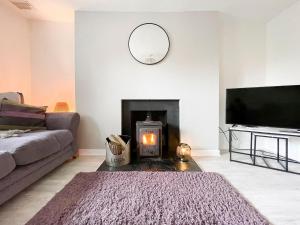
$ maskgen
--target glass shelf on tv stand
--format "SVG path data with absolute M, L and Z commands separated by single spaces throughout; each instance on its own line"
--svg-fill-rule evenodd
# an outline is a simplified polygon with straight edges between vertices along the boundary
M 277 128 L 256 127 L 234 126 L 229 129 L 229 143 L 230 161 L 261 167 L 292 173 L 296 174 L 300 174 L 300 162 L 289 158 L 289 138 L 300 138 L 300 132 L 297 132 L 297 130 L 284 130 Z M 249 133 L 250 139 L 249 149 L 237 149 L 233 147 L 232 141 L 232 137 L 234 132 L 238 132 Z M 257 149 L 257 141 L 263 138 L 273 139 L 277 140 L 277 152 L 276 154 L 266 150 L 261 150 Z M 280 143 L 283 141 L 285 145 L 285 152 L 284 156 L 280 155 Z M 241 155 L 247 157 L 247 159 L 241 159 Z M 233 157 L 239 154 L 239 158 L 235 158 Z
M 228 130 L 235 131 L 247 132 L 260 133 L 267 134 L 280 135 L 284 135 L 296 137 L 300 137 L 300 130 L 292 129 L 273 128 L 267 127 L 255 127 L 239 126 L 235 126 L 233 127 L 232 127 Z

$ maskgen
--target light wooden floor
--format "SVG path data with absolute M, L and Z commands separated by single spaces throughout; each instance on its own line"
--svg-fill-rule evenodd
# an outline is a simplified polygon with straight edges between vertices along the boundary
M 201 168 L 206 171 L 217 172 L 225 176 L 230 183 L 234 186 L 265 216 L 275 225 L 300 225 L 300 175 L 295 175 L 236 163 L 230 163 L 228 159 L 228 155 L 222 155 L 222 157 L 208 157 L 204 158 L 194 157 Z M 91 156 L 85 156 L 66 163 L 25 190 L 4 205 L 0 207 L 0 225 L 20 225 L 25 223 L 60 190 L 69 182 L 76 173 L 81 172 L 95 171 L 103 160 L 103 157 Z

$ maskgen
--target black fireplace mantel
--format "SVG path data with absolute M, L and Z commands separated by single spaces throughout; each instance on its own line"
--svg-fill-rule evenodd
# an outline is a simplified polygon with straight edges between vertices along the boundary
M 132 143 L 135 147 L 135 124 L 137 120 L 145 120 L 148 112 L 153 112 L 153 117 L 162 122 L 166 126 L 167 132 L 167 143 L 166 145 L 167 151 L 163 154 L 163 158 L 174 158 L 176 155 L 176 149 L 180 141 L 180 134 L 179 111 L 179 99 L 163 100 L 153 100 L 141 99 L 135 100 L 125 99 L 121 101 L 122 117 L 122 135 L 128 135 L 132 137 Z M 135 150 L 133 146 L 132 152 L 135 154 L 136 148 Z

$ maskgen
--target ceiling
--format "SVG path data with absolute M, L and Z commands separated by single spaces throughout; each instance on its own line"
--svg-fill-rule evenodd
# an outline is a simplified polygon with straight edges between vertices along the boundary
M 74 11 L 78 10 L 87 11 L 107 11 L 130 12 L 172 12 L 195 11 L 219 11 L 230 15 L 247 19 L 254 19 L 263 21 L 267 21 L 278 14 L 283 10 L 299 0 L 27 0 L 32 4 L 33 8 L 32 10 L 22 10 L 22 14 L 29 18 L 38 19 L 60 21 L 72 21 L 74 18 Z M 13 0 L 16 1 L 25 1 L 23 0 Z

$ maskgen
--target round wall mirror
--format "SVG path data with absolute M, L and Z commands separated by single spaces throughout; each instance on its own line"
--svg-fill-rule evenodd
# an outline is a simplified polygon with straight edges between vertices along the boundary
M 167 55 L 169 50 L 170 44 L 169 38 L 165 30 L 160 26 L 156 24 L 152 23 L 146 23 L 140 25 L 134 29 L 130 35 L 128 43 L 129 50 L 134 59 L 143 64 L 150 65 L 156 64 L 162 61 Z

